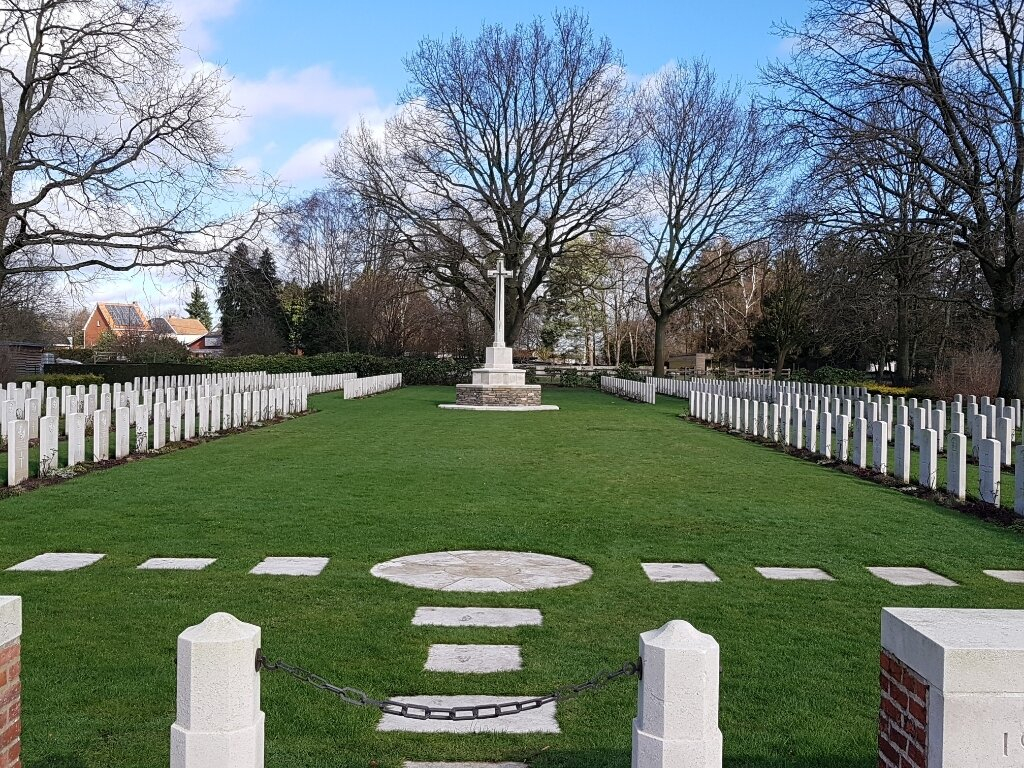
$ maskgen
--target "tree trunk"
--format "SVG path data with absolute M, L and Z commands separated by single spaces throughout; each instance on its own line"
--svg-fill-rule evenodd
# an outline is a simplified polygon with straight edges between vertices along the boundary
M 1024 398 L 1024 314 L 1013 313 L 996 318 L 995 322 L 998 339 L 1001 362 L 999 391 L 998 396 L 1008 399 Z
M 902 290 L 897 290 L 896 301 L 897 326 L 896 331 L 897 353 L 895 380 L 895 386 L 909 386 L 911 382 L 911 335 L 909 329 L 909 309 L 907 299 Z
M 655 318 L 655 333 L 654 363 L 653 374 L 656 377 L 663 377 L 665 369 L 665 334 L 667 327 L 667 317 L 663 316 Z
M 777 361 L 774 374 L 776 379 L 779 379 L 785 366 L 785 361 L 789 351 L 787 348 L 779 348 L 777 351 Z

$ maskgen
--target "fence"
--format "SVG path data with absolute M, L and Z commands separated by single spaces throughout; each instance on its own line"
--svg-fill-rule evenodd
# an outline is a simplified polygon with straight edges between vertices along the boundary
M 951 402 L 872 396 L 862 388 L 757 382 L 690 381 L 690 413 L 695 419 L 815 453 L 893 477 L 906 484 L 912 481 L 911 461 L 914 447 L 919 455 L 917 485 L 932 491 L 940 488 L 939 456 L 946 455 L 945 491 L 961 501 L 967 497 L 967 461 L 973 457 L 979 466 L 977 492 L 982 502 L 1000 506 L 1003 467 L 1015 467 L 1015 513 L 1024 516 L 1024 445 L 1017 445 L 1024 416 L 1021 401 L 957 395 Z M 893 462 L 889 461 L 889 444 L 893 444 Z
M 622 398 L 647 404 L 655 404 L 655 386 L 648 382 L 642 382 L 612 377 L 602 376 L 600 386 L 602 391 L 610 393 Z
M 402 373 L 387 374 L 364 378 L 350 378 L 344 382 L 344 399 L 360 398 L 370 396 L 401 387 L 402 383 Z

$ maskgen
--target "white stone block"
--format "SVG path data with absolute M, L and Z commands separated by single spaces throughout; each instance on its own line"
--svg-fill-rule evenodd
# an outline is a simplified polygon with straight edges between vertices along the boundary
M 984 570 L 983 573 L 994 578 L 1007 583 L 1024 585 L 1024 570 Z
M 67 467 L 73 467 L 85 461 L 85 434 L 86 428 L 85 415 L 81 413 L 72 414 L 67 417 L 68 440 L 67 461 Z
M 442 607 L 418 607 L 412 621 L 412 625 L 421 626 L 465 627 L 499 627 L 542 626 L 542 615 L 539 610 L 522 608 Z
M 251 574 L 264 575 L 313 576 L 319 575 L 329 562 L 329 558 L 325 557 L 268 557 L 250 571 Z
M 255 666 L 256 651 L 260 648 L 260 628 L 243 622 L 226 613 L 218 613 L 181 633 L 178 639 L 177 690 L 177 718 L 171 729 L 171 768 L 264 768 L 264 715 L 260 708 L 260 678 Z
M 903 424 L 896 424 L 894 431 L 894 454 L 895 464 L 894 475 L 900 482 L 909 483 L 911 472 L 911 429 L 909 425 Z
M 962 501 L 966 498 L 967 476 L 967 436 L 961 433 L 951 433 L 949 436 L 947 454 L 947 492 Z
M 898 586 L 935 586 L 954 587 L 958 585 L 951 580 L 922 567 L 868 567 L 867 570 L 878 578 Z
M 916 608 L 885 608 L 882 613 L 882 648 L 923 679 L 928 686 L 926 724 L 927 765 L 942 768 L 1011 768 L 1024 765 L 1024 610 Z
M 7 423 L 8 455 L 8 467 L 7 482 L 8 486 L 17 486 L 29 478 L 29 429 L 27 421 L 20 419 L 14 419 Z
M 680 582 L 700 582 L 705 583 L 718 582 L 719 578 L 712 569 L 702 563 L 643 563 L 642 567 L 649 579 L 653 582 L 665 583 Z
M 522 670 L 521 648 L 517 645 L 447 644 L 432 644 L 428 651 L 428 657 L 424 667 L 424 671 L 443 672 L 465 674 L 484 674 Z
M 937 434 L 935 430 L 927 428 L 922 428 L 919 432 L 920 448 L 919 485 L 929 489 L 935 489 L 938 485 L 938 471 Z
M 106 555 L 89 553 L 45 553 L 19 563 L 7 569 L 9 571 L 23 571 L 60 572 L 80 569 L 93 564 L 102 559 Z
M 872 446 L 873 450 L 872 465 L 875 472 L 882 474 L 887 474 L 888 470 L 888 424 L 884 421 L 879 420 L 872 423 Z
M 864 470 L 867 465 L 867 434 L 868 424 L 865 418 L 857 418 L 853 420 L 853 441 L 851 453 L 851 462 L 856 466 Z
M 58 425 L 59 417 L 55 415 L 48 415 L 40 419 L 39 457 L 40 477 L 51 476 L 58 469 L 59 457 L 59 430 Z
M 147 560 L 138 566 L 137 569 L 144 570 L 200 570 L 204 569 L 216 561 L 216 558 L 183 558 L 155 557 Z
M 835 422 L 836 444 L 836 457 L 842 462 L 848 462 L 850 458 L 849 452 L 850 444 L 850 416 L 843 414 L 837 416 Z
M 828 412 L 821 413 L 818 435 L 818 451 L 825 459 L 831 459 L 833 454 L 832 443 L 832 414 Z
M 833 577 L 822 569 L 816 568 L 767 567 L 756 567 L 757 572 L 765 578 L 771 580 L 785 581 L 800 580 L 833 581 Z
M 560 732 L 556 718 L 556 705 L 552 703 L 512 716 L 478 720 L 416 720 L 389 714 L 383 716 L 378 726 L 378 731 L 389 732 L 468 734 L 487 733 L 524 734 L 531 733 L 546 733 L 555 734 Z M 526 695 L 520 696 L 409 696 L 397 695 L 390 698 L 404 702 L 431 707 L 451 708 L 455 707 L 497 705 L 532 698 Z
M 632 768 L 722 768 L 722 735 L 718 725 L 720 656 L 718 643 L 710 636 L 699 632 L 685 621 L 671 621 L 660 629 L 642 633 L 639 647 L 645 670 L 639 686 L 639 706 L 633 729 Z
M 980 482 L 980 498 L 984 502 L 999 506 L 1001 497 L 1001 476 L 1000 457 L 1001 451 L 999 441 L 990 439 L 975 440 L 978 450 L 978 459 Z

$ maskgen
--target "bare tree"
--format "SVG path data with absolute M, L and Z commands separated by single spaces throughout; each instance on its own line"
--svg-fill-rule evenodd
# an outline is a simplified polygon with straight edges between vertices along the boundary
M 980 307 L 994 320 L 1001 356 L 1000 394 L 1007 397 L 1024 396 L 1024 293 L 1019 286 L 1024 243 L 1020 230 L 1024 184 L 1024 8 L 1023 0 L 815 0 L 802 27 L 782 30 L 796 41 L 792 60 L 768 69 L 768 79 L 783 89 L 781 102 L 794 124 L 809 126 L 832 141 L 877 142 L 891 155 L 918 162 L 952 188 L 953 194 L 933 195 L 925 204 L 925 212 L 950 224 L 958 254 L 982 273 L 990 291 Z M 903 124 L 879 120 L 878 103 L 896 102 L 915 119 Z M 921 143 L 915 125 L 926 124 L 940 141 L 935 145 Z
M 434 285 L 457 289 L 493 324 L 493 283 L 485 274 L 499 255 L 516 275 L 509 283 L 505 338 L 514 344 L 553 263 L 570 243 L 596 230 L 620 209 L 635 163 L 636 140 L 624 100 L 627 77 L 608 39 L 595 40 L 587 19 L 577 11 L 555 14 L 550 31 L 541 20 L 511 29 L 486 25 L 477 39 L 424 40 L 405 63 L 411 78 L 400 113 L 388 122 L 381 142 L 367 125 L 347 134 L 328 168 L 332 177 L 390 215 L 403 234 L 408 257 Z
M 752 244 L 762 238 L 757 225 L 764 220 L 771 193 L 770 184 L 781 162 L 781 150 L 755 105 L 743 106 L 738 86 L 720 85 L 715 74 L 704 61 L 697 60 L 660 72 L 639 93 L 637 113 L 646 138 L 646 165 L 643 169 L 639 237 L 649 259 L 645 284 L 646 304 L 655 326 L 654 375 L 664 373 L 666 328 L 672 315 L 712 290 L 736 280 L 749 265 Z
M 0 233 L 0 285 L 13 275 L 53 272 L 71 273 L 96 268 L 124 271 L 143 266 L 203 264 L 252 231 L 267 209 L 266 201 L 241 203 L 241 212 L 229 212 L 240 203 L 246 177 L 232 167 L 218 133 L 224 121 L 234 118 L 219 71 L 207 67 L 188 74 L 180 63 L 179 23 L 164 0 L 0 0 Z

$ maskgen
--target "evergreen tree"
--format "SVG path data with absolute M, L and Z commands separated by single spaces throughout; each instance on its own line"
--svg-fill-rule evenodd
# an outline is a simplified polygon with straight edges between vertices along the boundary
M 305 308 L 299 330 L 299 343 L 305 354 L 310 355 L 338 351 L 344 348 L 342 333 L 342 318 L 338 307 L 332 302 L 327 288 L 323 283 L 317 282 L 308 287 L 305 297 Z
M 212 327 L 212 314 L 209 305 L 205 296 L 197 284 L 193 288 L 189 301 L 184 308 L 189 318 L 198 319 L 209 331 Z
M 270 354 L 284 351 L 288 348 L 289 324 L 279 294 L 281 284 L 276 274 L 276 268 L 270 251 L 266 249 L 255 264 L 246 244 L 239 244 L 229 257 L 221 276 L 218 287 L 218 304 L 225 347 L 232 352 Z
M 221 327 L 225 346 L 229 346 L 236 341 L 240 331 L 250 313 L 252 306 L 251 287 L 254 275 L 254 269 L 249 254 L 249 248 L 241 242 L 229 256 L 218 283 L 218 294 L 217 303 L 221 318 Z

